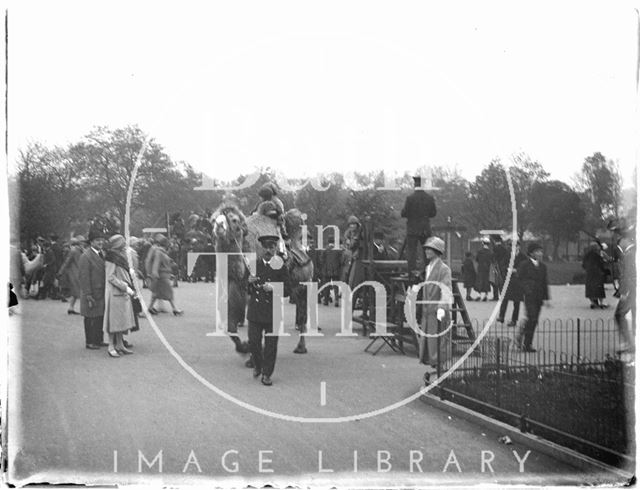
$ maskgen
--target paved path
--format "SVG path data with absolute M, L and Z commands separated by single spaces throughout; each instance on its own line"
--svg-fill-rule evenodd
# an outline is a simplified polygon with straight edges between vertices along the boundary
M 562 483 L 585 481 L 585 474 L 536 452 L 529 455 L 520 474 L 514 450 L 523 458 L 529 448 L 499 444 L 500 435 L 452 417 L 417 400 L 377 417 L 336 424 L 300 423 L 271 418 L 234 404 L 208 389 L 184 369 L 161 342 L 146 319 L 140 331 L 129 336 L 136 354 L 113 360 L 104 351 L 85 350 L 82 317 L 66 315 L 67 305 L 57 301 L 24 301 L 10 321 L 10 477 L 15 481 L 83 482 L 90 478 L 102 483 L 121 483 L 160 478 L 167 484 L 183 482 L 188 478 L 212 478 L 237 485 L 273 481 L 306 484 L 419 484 L 453 479 L 466 482 L 521 481 L 538 484 L 551 481 Z M 320 321 L 325 337 L 310 340 L 308 355 L 292 354 L 296 337 L 281 337 L 273 387 L 263 387 L 243 365 L 245 358 L 234 352 L 230 340 L 205 336 L 212 330 L 213 292 L 211 284 L 182 284 L 176 291 L 177 302 L 187 313 L 180 319 L 165 313 L 156 317 L 158 327 L 179 356 L 201 376 L 223 391 L 256 407 L 296 417 L 343 417 L 380 409 L 418 391 L 423 370 L 414 357 L 396 355 L 385 349 L 376 356 L 363 352 L 367 339 L 336 337 L 338 308 L 320 306 Z M 482 471 L 483 450 L 494 472 Z M 387 451 L 391 467 L 378 459 L 378 451 Z M 321 383 L 326 382 L 326 405 L 321 405 Z M 287 304 L 285 322 L 289 326 L 294 310 Z M 226 471 L 222 459 L 227 450 L 226 465 L 229 471 L 238 463 L 238 473 Z M 320 472 L 318 452 L 322 451 L 322 468 L 335 472 Z M 261 450 L 264 470 L 273 469 L 273 473 L 259 472 Z M 152 461 L 162 451 L 151 469 L 142 460 Z M 354 472 L 354 451 L 357 451 L 357 472 Z M 461 471 L 452 459 L 453 450 Z

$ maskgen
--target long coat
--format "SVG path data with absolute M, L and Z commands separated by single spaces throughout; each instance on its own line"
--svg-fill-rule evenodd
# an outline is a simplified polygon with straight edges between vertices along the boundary
M 62 277 L 65 273 L 67 278 L 70 296 L 78 299 L 81 295 L 81 289 L 80 276 L 79 261 L 83 252 L 81 246 L 73 245 L 70 249 L 64 262 L 60 268 L 59 273 Z
M 518 302 L 523 301 L 523 292 L 520 279 L 518 273 L 518 269 L 521 264 L 529 258 L 521 252 L 517 254 L 514 260 L 514 267 L 509 284 L 507 288 L 505 295 L 505 301 L 509 300 Z
M 445 311 L 445 316 L 442 321 L 442 330 L 446 329 L 450 322 L 450 308 L 453 300 L 453 296 L 447 297 L 447 293 L 452 296 L 452 289 L 451 270 L 439 257 L 433 260 L 433 265 L 429 275 L 426 280 L 438 283 L 443 287 L 433 284 L 427 284 L 423 290 L 423 299 L 427 301 L 433 301 L 437 303 L 423 305 L 422 316 L 420 327 L 423 332 L 430 334 L 436 334 L 438 330 L 437 310 L 442 307 Z M 437 349 L 438 341 L 437 337 L 429 337 L 419 336 L 419 359 L 422 364 L 437 365 Z M 440 359 L 441 363 L 447 359 L 450 350 L 447 344 L 449 336 L 444 335 L 440 337 L 441 354 Z
M 103 330 L 107 333 L 115 333 L 127 331 L 135 326 L 135 319 L 131 299 L 127 292 L 127 287 L 133 288 L 126 270 L 112 262 L 106 260 L 105 265 L 105 308 L 103 324 Z
M 84 317 L 93 318 L 103 316 L 105 305 L 105 261 L 89 246 L 79 259 L 79 267 L 81 291 L 80 312 Z M 93 307 L 89 307 L 88 296 L 92 297 L 94 302 Z
M 489 278 L 491 264 L 493 260 L 493 253 L 487 248 L 481 248 L 476 255 L 476 260 L 478 264 L 477 271 L 477 283 L 475 289 L 479 292 L 490 292 L 491 288 Z
M 476 284 L 476 272 L 474 263 L 472 258 L 470 257 L 465 259 L 462 265 L 462 279 L 465 288 L 474 288 Z
M 521 263 L 518 269 L 518 275 L 525 299 L 525 303 L 532 303 L 541 305 L 543 301 L 549 299 L 549 294 L 547 274 L 547 270 L 545 264 L 541 262 L 536 267 L 530 258 Z
M 149 272 L 150 279 L 149 287 L 156 299 L 165 300 L 173 301 L 173 291 L 171 281 L 173 270 L 173 262 L 163 248 L 157 247 L 153 254 L 151 269 Z
M 605 264 L 597 248 L 593 247 L 588 250 L 583 259 L 582 266 L 586 270 L 585 287 L 585 297 L 597 299 L 606 297 L 604 287 L 606 272 Z
M 400 216 L 407 219 L 407 235 L 411 236 L 426 237 L 431 235 L 430 218 L 436 217 L 436 206 L 434 198 L 423 190 L 416 190 L 406 198 L 404 206 Z

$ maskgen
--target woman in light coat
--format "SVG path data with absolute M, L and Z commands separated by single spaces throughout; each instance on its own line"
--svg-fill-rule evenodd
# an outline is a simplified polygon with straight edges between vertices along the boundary
M 137 326 L 132 303 L 132 299 L 135 295 L 126 252 L 126 241 L 122 235 L 116 234 L 109 239 L 109 248 L 105 257 L 105 307 L 103 329 L 108 335 L 108 354 L 112 357 L 118 357 L 122 354 L 133 354 L 133 352 L 125 347 L 123 341 L 123 335 Z
M 450 308 L 453 301 L 451 273 L 450 267 L 441 260 L 445 249 L 445 244 L 443 240 L 437 237 L 429 237 L 423 245 L 428 263 L 425 274 L 425 281 L 430 281 L 424 288 L 424 300 L 432 303 L 424 304 L 420 328 L 426 335 L 419 335 L 419 359 L 421 363 L 435 368 L 438 363 L 443 364 L 449 358 L 450 346 L 447 345 L 451 337 L 447 335 L 440 335 L 440 355 L 438 355 L 438 336 L 439 332 L 445 331 L 450 322 Z M 442 326 L 438 330 L 438 321 Z

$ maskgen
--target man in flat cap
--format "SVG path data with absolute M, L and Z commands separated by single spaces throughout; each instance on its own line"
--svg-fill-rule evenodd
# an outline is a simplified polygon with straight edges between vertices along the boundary
M 268 386 L 272 385 L 271 377 L 274 370 L 277 352 L 278 336 L 271 336 L 266 334 L 273 333 L 273 282 L 284 283 L 284 297 L 289 295 L 289 285 L 287 269 L 276 254 L 279 237 L 275 235 L 263 235 L 258 238 L 262 246 L 262 255 L 256 260 L 256 274 L 250 276 L 248 289 L 250 296 L 247 313 L 247 318 L 249 326 L 249 348 L 252 355 L 254 366 L 253 374 L 256 378 L 262 376 L 261 380 L 262 384 Z
M 543 249 L 541 245 L 537 243 L 531 243 L 528 247 L 528 260 L 523 261 L 518 268 L 517 272 L 521 287 L 524 294 L 524 301 L 527 314 L 527 320 L 523 330 L 519 332 L 516 342 L 521 349 L 526 352 L 536 352 L 536 349 L 532 347 L 532 342 L 535 330 L 537 326 L 541 308 L 543 304 L 548 302 L 549 294 L 546 265 L 542 262 L 543 254 Z
M 440 355 L 438 355 L 438 340 L 435 336 L 438 332 L 438 321 L 442 324 L 442 330 L 448 326 L 450 319 L 450 308 L 453 301 L 451 290 L 452 286 L 451 271 L 449 267 L 441 258 L 445 251 L 445 242 L 438 237 L 430 237 L 424 242 L 423 247 L 428 263 L 425 273 L 425 281 L 430 281 L 423 289 L 423 300 L 432 302 L 423 305 L 421 324 L 421 330 L 432 337 L 419 336 L 419 359 L 421 363 L 435 368 L 438 363 L 442 364 L 448 358 L 446 342 L 441 340 L 440 345 Z
M 424 253 L 421 246 L 427 238 L 431 236 L 430 218 L 436 217 L 436 208 L 435 199 L 423 189 L 421 187 L 422 182 L 420 176 L 413 177 L 414 183 L 414 192 L 407 197 L 403 208 L 401 212 L 401 216 L 407 219 L 406 248 L 408 267 L 409 274 L 417 269 L 417 254 L 420 253 L 422 258 L 423 263 L 426 263 Z

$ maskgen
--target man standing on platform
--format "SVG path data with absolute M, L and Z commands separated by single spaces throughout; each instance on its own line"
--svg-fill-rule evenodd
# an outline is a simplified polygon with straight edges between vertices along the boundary
M 247 317 L 249 324 L 249 347 L 254 364 L 253 376 L 257 378 L 262 374 L 261 383 L 267 386 L 272 385 L 271 377 L 274 370 L 277 352 L 278 336 L 268 335 L 273 332 L 273 287 L 271 283 L 278 282 L 284 284 L 284 297 L 288 296 L 288 272 L 280 259 L 280 268 L 273 268 L 271 260 L 276 254 L 279 237 L 274 235 L 263 235 L 258 238 L 263 248 L 263 255 L 256 260 L 256 274 L 249 277 L 249 292 L 250 296 L 247 313 Z
M 95 350 L 107 345 L 103 340 L 103 321 L 105 305 L 105 267 L 103 247 L 104 243 L 104 234 L 94 228 L 89 230 L 89 241 L 90 245 L 79 258 L 79 272 L 81 292 L 80 312 L 84 319 L 85 336 L 87 349 Z
M 421 188 L 422 182 L 420 176 L 413 177 L 414 183 L 414 192 L 407 197 L 403 208 L 401 212 L 401 216 L 407 219 L 406 248 L 408 267 L 409 274 L 417 270 L 417 252 L 421 254 L 423 264 L 427 264 L 422 246 L 426 239 L 431 236 L 430 218 L 436 217 L 436 208 L 435 199 L 423 189 Z

